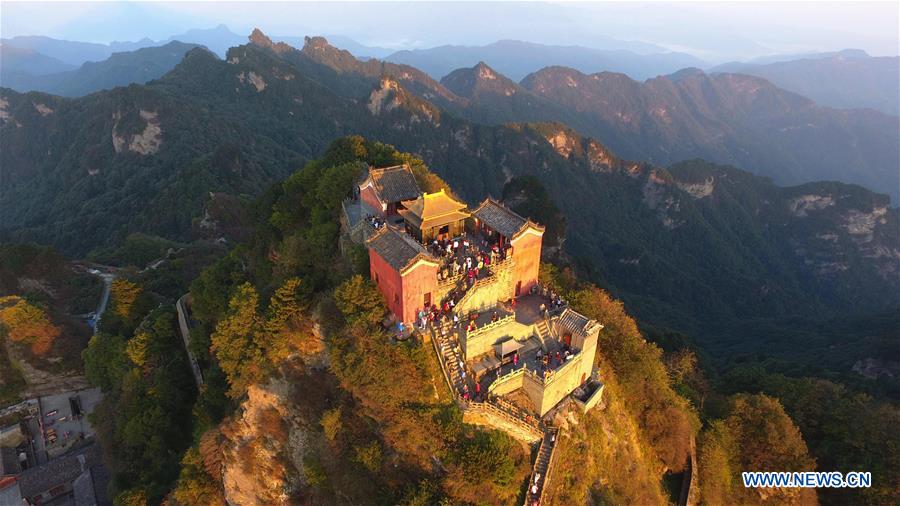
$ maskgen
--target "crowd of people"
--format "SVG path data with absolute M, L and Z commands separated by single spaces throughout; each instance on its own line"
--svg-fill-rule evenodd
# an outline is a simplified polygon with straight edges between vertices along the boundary
M 453 239 L 446 238 L 434 239 L 429 245 L 430 253 L 444 260 L 443 264 L 438 273 L 439 280 L 451 279 L 462 274 L 466 276 L 467 287 L 473 285 L 477 279 L 483 276 L 491 265 L 506 259 L 510 252 L 508 248 L 502 248 L 497 244 L 492 244 L 483 238 L 478 238 L 463 234 L 463 236 Z
M 380 228 L 385 225 L 385 220 L 381 217 L 376 215 L 368 214 L 365 218 L 366 222 L 370 225 L 376 230 Z
M 548 352 L 544 353 L 540 348 L 536 355 L 536 359 L 539 365 L 540 374 L 544 379 L 553 374 L 553 372 L 575 356 L 575 352 L 571 348 L 569 344 L 563 343 L 562 349 L 554 352 Z
M 549 317 L 551 313 L 558 313 L 564 308 L 566 304 L 563 298 L 557 294 L 554 290 L 549 289 L 545 286 L 540 286 L 536 284 L 532 288 L 532 294 L 541 293 L 542 296 L 549 299 L 549 304 L 542 302 L 539 308 L 542 316 L 545 318 Z

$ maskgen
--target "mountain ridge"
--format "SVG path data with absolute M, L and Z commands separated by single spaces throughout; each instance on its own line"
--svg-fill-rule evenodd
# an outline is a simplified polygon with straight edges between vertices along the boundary
M 255 195 L 323 149 L 336 137 L 354 133 L 371 134 L 421 156 L 469 202 L 477 202 L 489 195 L 499 196 L 512 177 L 536 176 L 564 212 L 568 227 L 567 252 L 587 273 L 624 298 L 644 320 L 702 335 L 747 335 L 728 330 L 727 323 L 752 317 L 802 318 L 831 307 L 852 313 L 891 304 L 896 292 L 900 239 L 890 232 L 897 222 L 898 209 L 889 207 L 887 198 L 853 185 L 826 182 L 810 188 L 779 188 L 766 179 L 740 170 L 698 161 L 671 169 L 618 157 L 614 150 L 563 125 L 553 123 L 488 126 L 462 120 L 409 91 L 402 80 L 381 74 L 363 96 L 345 97 L 333 83 L 342 75 L 296 50 L 276 51 L 253 43 L 231 49 L 226 62 L 201 49 L 192 49 L 178 66 L 160 80 L 71 99 L 2 90 L 2 135 L 7 143 L 0 156 L 5 168 L 0 211 L 10 218 L 1 234 L 7 239 L 53 242 L 74 253 L 113 244 L 138 231 L 178 240 L 192 239 L 210 192 Z M 736 343 L 722 339 L 717 346 L 727 350 Z M 696 301 L 674 297 L 687 290 Z M 771 353 L 787 352 L 772 345 Z M 729 292 L 728 301 L 715 295 Z

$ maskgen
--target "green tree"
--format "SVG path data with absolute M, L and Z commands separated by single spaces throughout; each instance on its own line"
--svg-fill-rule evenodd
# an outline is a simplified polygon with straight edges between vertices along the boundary
M 221 482 L 209 475 L 204 466 L 204 462 L 201 453 L 196 447 L 191 447 L 184 455 L 181 461 L 181 469 L 176 488 L 172 491 L 172 496 L 179 504 L 205 506 L 224 506 L 225 502 L 221 487 Z
M 128 368 L 125 350 L 125 340 L 120 336 L 101 332 L 91 337 L 87 347 L 82 353 L 86 377 L 92 384 L 100 387 L 103 392 L 108 392 L 119 385 Z
M 355 275 L 335 289 L 335 302 L 349 323 L 362 323 L 373 328 L 380 325 L 386 310 L 382 296 L 369 280 L 360 275 Z

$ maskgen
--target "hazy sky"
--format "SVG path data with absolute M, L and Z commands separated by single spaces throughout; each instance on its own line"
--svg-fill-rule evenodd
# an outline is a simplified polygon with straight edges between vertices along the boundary
M 712 60 L 748 58 L 765 54 L 861 48 L 874 55 L 898 55 L 900 12 L 899 2 L 654 2 L 571 2 L 567 3 L 467 2 L 408 3 L 270 2 L 14 2 L 4 0 L 0 2 L 0 36 L 35 35 L 98 42 L 144 38 L 164 39 L 192 28 L 209 28 L 224 23 L 235 33 L 246 34 L 255 26 L 275 35 L 337 34 L 350 37 L 364 44 L 400 48 L 428 47 L 445 44 L 484 44 L 500 39 L 517 39 L 543 43 L 597 45 L 609 38 L 649 42 Z

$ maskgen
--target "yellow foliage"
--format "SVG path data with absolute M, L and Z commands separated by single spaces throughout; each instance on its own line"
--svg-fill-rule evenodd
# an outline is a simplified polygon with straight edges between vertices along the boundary
M 115 313 L 125 319 L 130 319 L 131 311 L 135 302 L 142 292 L 142 288 L 138 285 L 125 279 L 115 279 L 112 283 L 110 288 L 111 298 Z
M 146 364 L 148 353 L 148 346 L 150 338 L 149 333 L 140 330 L 134 337 L 127 342 L 125 351 L 130 360 L 138 367 L 143 368 Z
M 15 296 L 0 297 L 0 322 L 6 327 L 9 338 L 14 342 L 20 342 L 31 345 L 31 351 L 36 355 L 43 355 L 49 351 L 54 341 L 60 334 L 60 329 L 51 323 L 44 310 L 29 303 L 23 298 Z

